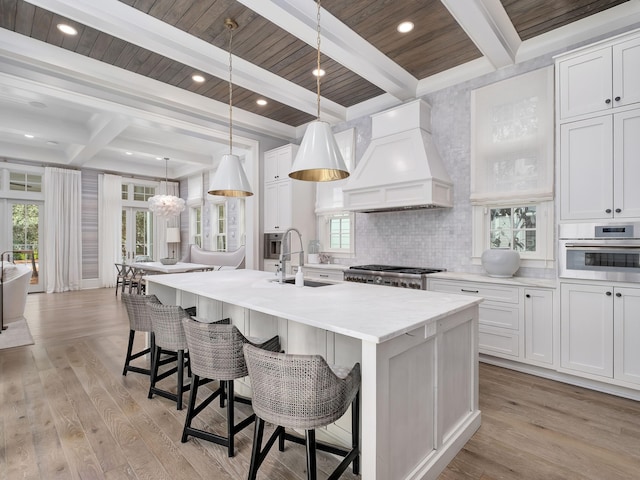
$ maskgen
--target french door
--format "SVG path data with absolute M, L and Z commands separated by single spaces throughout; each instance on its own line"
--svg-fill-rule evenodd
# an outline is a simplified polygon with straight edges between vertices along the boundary
M 43 224 L 43 203 L 34 201 L 9 201 L 12 221 L 12 230 L 11 249 L 13 250 L 12 257 L 14 262 L 32 267 L 32 275 L 29 287 L 29 292 L 40 292 L 44 291 L 43 282 L 43 271 L 44 259 L 42 256 L 41 240 L 42 236 L 41 227 Z
M 154 246 L 154 240 L 153 236 L 154 226 L 154 216 L 148 209 L 128 207 L 122 209 L 122 224 L 121 247 L 124 262 L 131 262 L 135 261 L 136 256 L 147 256 L 153 258 Z

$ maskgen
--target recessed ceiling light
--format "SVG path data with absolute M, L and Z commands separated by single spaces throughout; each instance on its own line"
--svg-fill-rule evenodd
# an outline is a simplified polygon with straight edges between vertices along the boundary
M 258 105 L 263 106 L 267 105 L 268 102 L 264 99 L 258 99 L 256 102 Z
M 401 22 L 397 27 L 397 31 L 401 33 L 407 33 L 413 30 L 414 26 L 413 22 L 408 21 L 404 21 L 406 22 Z
M 163 160 L 163 158 L 161 157 L 155 157 L 156 160 Z
M 34 138 L 34 135 L 30 134 L 24 134 L 25 137 L 30 139 Z
M 71 35 L 75 35 L 79 32 L 73 27 L 69 25 L 65 24 L 58 24 L 57 27 L 60 31 L 66 34 Z
M 313 75 L 316 76 L 320 76 L 320 77 L 324 76 L 326 72 L 322 69 L 321 68 L 318 72 L 318 69 L 314 69 L 312 72 Z
M 196 82 L 201 83 L 205 81 L 205 77 L 199 74 L 195 74 L 193 75 L 192 76 L 192 80 Z
M 47 108 L 47 106 L 45 103 L 37 101 L 33 101 L 29 102 L 29 105 L 35 108 L 41 108 L 39 109 Z
M 128 152 L 128 151 L 124 153 L 127 155 L 133 155 L 133 153 L 132 152 Z

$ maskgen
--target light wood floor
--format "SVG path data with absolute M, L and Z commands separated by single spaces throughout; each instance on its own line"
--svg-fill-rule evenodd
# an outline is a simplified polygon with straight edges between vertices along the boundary
M 246 479 L 251 447 L 251 427 L 238 436 L 235 457 L 229 460 L 225 448 L 192 438 L 185 445 L 180 442 L 185 410 L 179 412 L 164 398 L 147 399 L 148 377 L 138 374 L 121 375 L 128 330 L 127 316 L 119 296 L 116 300 L 113 289 L 50 294 L 29 294 L 26 315 L 36 345 L 0 351 L 0 480 L 31 479 L 228 479 Z M 582 479 L 593 480 L 640 479 L 640 403 L 482 364 L 480 368 L 481 428 L 441 475 L 439 480 L 556 479 Z M 289 445 L 283 454 L 274 450 L 261 468 L 260 479 L 293 480 L 305 478 L 303 446 Z M 201 416 L 216 431 L 223 432 L 225 416 L 213 403 Z M 337 462 L 326 455 L 319 462 L 320 470 L 328 472 Z M 358 479 L 349 472 L 343 478 Z

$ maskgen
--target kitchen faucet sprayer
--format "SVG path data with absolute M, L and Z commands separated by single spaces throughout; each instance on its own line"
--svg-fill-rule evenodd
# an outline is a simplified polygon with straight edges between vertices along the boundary
M 299 253 L 299 267 L 302 267 L 304 264 L 304 252 L 303 247 L 302 236 L 300 232 L 295 228 L 288 228 L 284 234 L 283 233 L 279 262 L 280 283 L 283 284 L 286 276 L 286 266 L 287 256 L 291 261 L 291 255 L 295 253 Z M 297 233 L 299 239 L 300 245 L 300 250 L 296 252 L 286 251 L 291 249 L 291 246 L 288 240 L 288 238 L 291 232 Z

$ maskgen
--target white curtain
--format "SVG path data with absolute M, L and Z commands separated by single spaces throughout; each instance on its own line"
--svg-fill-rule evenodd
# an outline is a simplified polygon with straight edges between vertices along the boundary
M 45 199 L 44 234 L 45 264 L 45 288 L 47 293 L 81 289 L 82 269 L 81 189 L 81 171 L 46 167 L 44 177 Z
M 114 287 L 116 283 L 116 272 L 114 264 L 122 261 L 121 241 L 122 229 L 122 177 L 117 175 L 101 174 L 99 178 L 98 188 L 99 232 L 98 244 L 99 250 L 99 279 L 101 287 Z
M 167 219 L 163 217 L 154 216 L 154 241 L 153 256 L 154 260 L 158 260 L 161 258 L 165 258 L 170 256 L 168 246 L 166 242 L 166 231 L 168 227 L 180 227 L 180 216 L 171 217 Z M 157 194 L 162 194 L 178 196 L 179 198 L 179 184 L 175 182 L 161 182 L 157 192 Z

